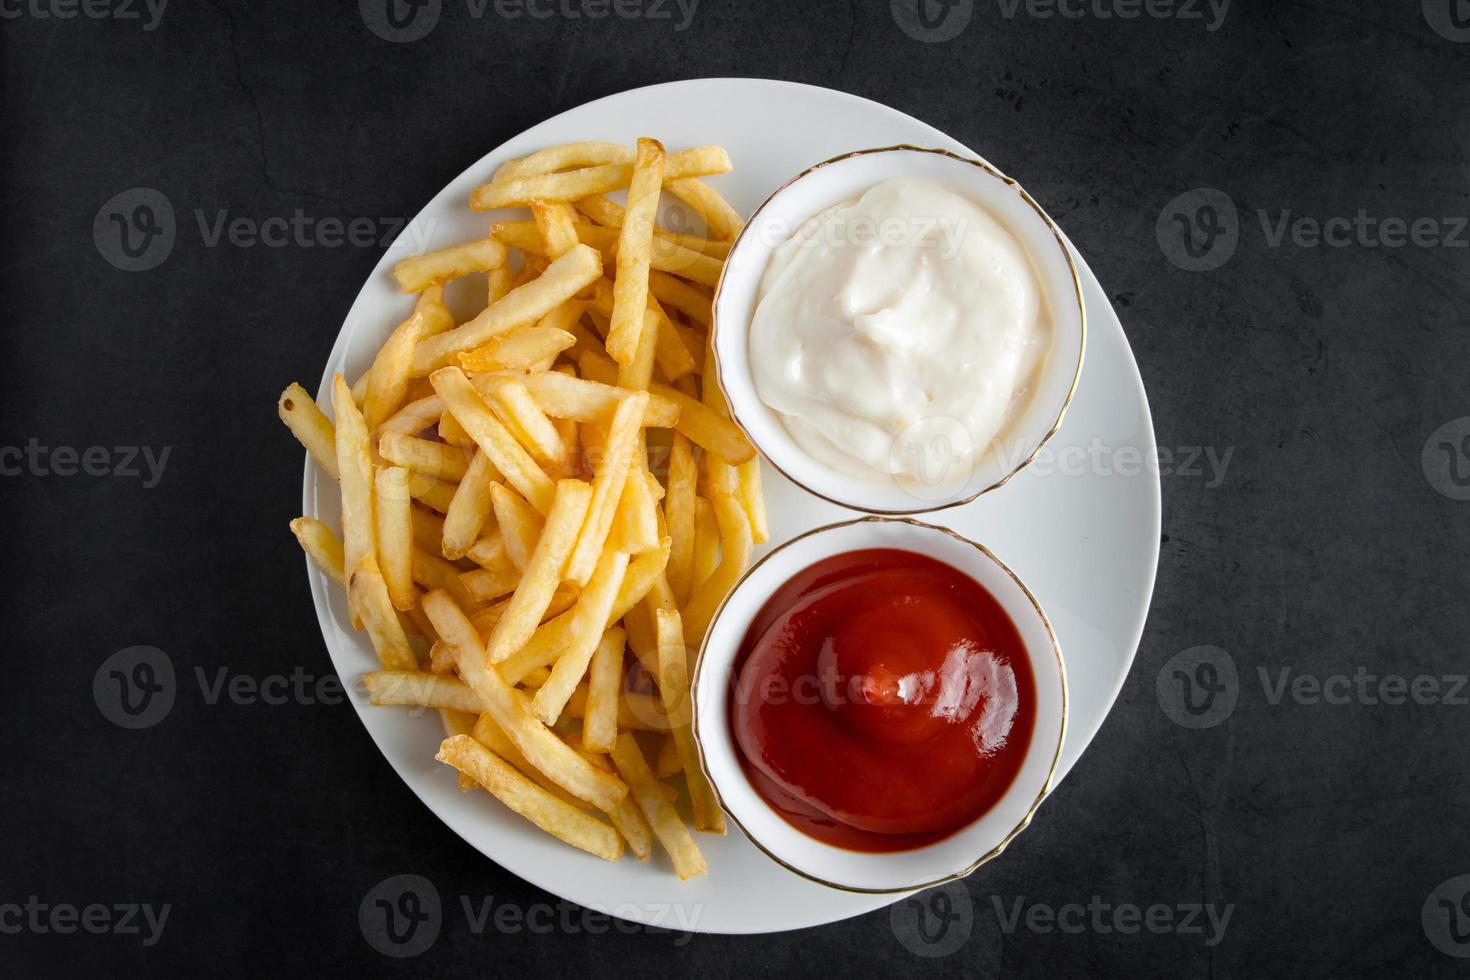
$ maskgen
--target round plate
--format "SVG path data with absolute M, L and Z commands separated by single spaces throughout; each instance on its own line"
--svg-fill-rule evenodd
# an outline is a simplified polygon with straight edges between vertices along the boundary
M 1127 340 L 1102 288 L 1075 250 L 1087 311 L 1089 341 L 1082 379 L 1062 428 L 1033 464 L 1005 486 L 970 504 L 926 517 L 987 546 L 1028 584 L 1054 624 L 1067 665 L 1071 691 L 1070 712 L 1058 779 L 1075 763 L 1103 721 L 1128 671 L 1140 637 L 1153 586 L 1160 534 L 1160 482 L 1145 463 L 1155 448 L 1147 401 Z M 656 136 L 672 148 L 717 143 L 729 149 L 736 170 L 709 181 L 746 214 L 802 169 L 846 151 L 905 143 L 979 155 L 922 122 L 887 107 L 844 93 L 792 83 L 750 79 L 704 79 L 638 89 L 581 106 L 530 129 L 476 162 L 434 198 L 377 265 L 351 309 L 327 365 L 320 396 L 326 406 L 333 371 L 357 378 L 387 335 L 412 307 L 390 276 L 392 264 L 403 256 L 484 235 L 489 218 L 469 211 L 468 197 L 501 163 L 550 145 L 592 138 L 630 143 L 640 135 Z M 732 827 L 728 837 L 696 836 L 711 870 L 708 876 L 680 883 L 663 857 L 607 863 L 551 838 L 482 793 L 460 794 L 454 772 L 432 758 L 443 733 L 437 715 L 354 702 L 363 723 L 390 764 L 432 811 L 487 858 L 551 893 L 587 907 L 652 925 L 714 933 L 762 933 L 815 926 L 874 910 L 902 896 L 844 893 L 802 879 L 767 858 Z M 349 682 L 378 664 L 368 639 L 350 628 L 341 590 L 308 563 L 311 588 L 324 638 L 338 674 Z M 811 528 L 852 518 L 852 513 L 801 491 L 768 467 L 764 470 L 773 546 Z M 336 484 L 307 459 L 303 511 L 337 527 L 339 500 Z

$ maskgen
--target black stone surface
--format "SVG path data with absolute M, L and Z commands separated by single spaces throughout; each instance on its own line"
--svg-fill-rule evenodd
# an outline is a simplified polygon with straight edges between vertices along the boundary
M 691 15 L 573 18 L 543 0 L 544 20 L 445 0 L 432 32 L 408 44 L 383 40 L 357 4 L 0 0 L 3 118 L 0 128 L 0 455 L 5 554 L 0 699 L 0 973 L 8 976 L 527 975 L 1180 977 L 1466 976 L 1469 962 L 1470 868 L 1470 708 L 1466 704 L 1470 507 L 1458 481 L 1470 477 L 1466 316 L 1470 198 L 1470 10 L 1456 1 L 1273 3 L 961 0 L 915 21 L 912 2 L 776 3 L 700 0 Z M 436 821 L 383 762 L 349 707 L 291 694 L 279 705 L 205 698 L 195 676 L 331 675 L 287 521 L 296 514 L 302 464 L 271 410 L 284 380 L 314 380 L 380 245 L 209 247 L 193 224 L 195 208 L 250 220 L 410 215 L 481 153 L 550 115 L 603 95 L 658 81 L 717 75 L 767 76 L 842 88 L 915 114 L 1005 162 L 1064 225 L 1112 295 L 1141 365 L 1161 446 L 1231 452 L 1224 476 L 1166 474 L 1163 551 L 1152 615 L 1132 674 L 1097 740 L 1026 836 L 957 892 L 815 930 L 753 938 L 624 934 L 497 869 Z M 405 871 L 430 879 L 446 905 L 438 940 L 414 959 L 385 958 L 364 940 L 358 906 L 378 881 Z M 105 659 L 137 644 L 168 652 L 182 691 L 164 722 L 132 732 L 109 722 L 91 688 Z M 161 190 L 182 222 L 163 264 L 132 273 L 105 203 L 139 186 Z M 1202 716 L 1181 712 L 1176 672 L 1209 683 L 1185 650 L 1221 648 L 1237 679 Z M 1203 187 L 1228 196 L 1238 245 L 1189 260 L 1174 215 L 1208 224 Z M 471 930 L 457 897 L 557 912 L 552 928 Z M 96 904 L 118 929 L 64 933 L 66 907 Z M 1337 244 L 1311 244 L 1308 229 L 1275 236 L 1282 214 L 1333 223 Z M 125 475 L 128 446 L 169 453 L 159 479 Z M 171 906 L 160 935 L 113 905 Z M 72 447 L 97 475 L 59 475 L 77 463 L 38 448 Z M 1396 220 L 1420 234 L 1394 246 Z M 1173 925 L 1148 929 L 1155 904 Z

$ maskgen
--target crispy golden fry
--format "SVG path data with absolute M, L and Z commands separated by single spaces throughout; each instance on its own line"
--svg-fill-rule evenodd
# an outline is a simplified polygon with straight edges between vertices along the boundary
M 469 609 L 477 605 L 475 598 L 465 588 L 460 580 L 460 572 L 452 563 L 425 549 L 414 547 L 411 554 L 411 567 L 414 581 L 426 590 L 442 589 L 448 592 L 462 607 Z
M 747 461 L 738 467 L 739 482 L 738 495 L 751 527 L 754 542 L 760 544 L 769 540 L 769 525 L 761 481 L 760 462 L 758 458 Z
M 492 306 L 512 290 L 515 273 L 508 265 L 502 265 L 487 271 L 487 307 Z
M 548 621 L 567 612 L 575 603 L 580 593 L 578 588 L 568 583 L 561 583 L 553 594 L 552 599 L 542 620 L 543 624 Z M 509 605 L 510 599 L 505 599 L 473 614 L 471 620 L 478 634 L 487 635 L 493 631 Z M 531 671 L 519 677 L 519 683 L 530 684 Z
M 572 201 L 629 187 L 635 171 L 636 150 L 633 157 L 624 162 L 599 165 L 564 173 L 537 173 L 497 180 L 476 189 L 471 198 L 471 209 L 479 211 L 528 205 L 533 201 Z M 721 147 L 700 147 L 668 155 L 662 177 L 666 182 L 728 172 L 731 168 L 728 155 Z
M 504 538 L 497 527 L 474 543 L 465 556 L 486 569 L 508 571 L 517 570 L 507 551 Z
M 525 384 L 515 377 L 491 376 L 481 390 L 487 394 L 490 407 L 521 444 L 544 466 L 555 471 L 564 472 L 569 468 L 571 461 L 560 434 L 530 394 Z
M 376 356 L 368 374 L 369 380 L 363 406 L 364 421 L 370 431 L 374 430 L 403 404 L 408 385 L 413 351 L 424 330 L 425 323 L 422 314 L 415 313 L 395 329 Z
M 542 514 L 549 513 L 554 493 L 554 485 L 551 479 L 516 441 L 491 411 L 473 385 L 459 368 L 450 367 L 435 371 L 430 379 L 445 404 L 509 483 Z
M 338 373 L 334 378 L 334 409 L 336 413 L 335 446 L 341 487 L 344 552 L 344 569 L 357 569 L 364 556 L 376 556 L 376 547 L 373 508 L 373 473 L 367 428 L 344 378 Z M 350 605 L 355 625 L 359 622 L 357 612 Z
M 618 739 L 612 754 L 612 761 L 652 828 L 655 835 L 672 859 L 675 870 L 681 880 L 707 873 L 707 864 L 691 836 L 650 770 L 632 734 L 625 731 Z
M 555 723 L 565 706 L 567 700 L 586 674 L 592 658 L 604 635 L 600 630 L 608 619 L 625 575 L 629 561 L 627 553 L 607 550 L 602 556 L 591 579 L 571 611 L 567 645 L 555 664 L 550 679 L 539 690 L 533 702 L 533 708 L 538 718 L 548 725 Z
M 620 694 L 617 724 L 619 728 L 664 733 L 670 731 L 670 722 L 657 696 L 633 692 L 624 691 Z M 565 707 L 562 720 L 583 718 L 590 690 L 586 684 L 581 684 L 573 693 Z
M 549 416 L 587 423 L 607 423 L 619 401 L 631 394 L 631 390 L 554 372 L 523 377 L 519 379 L 540 408 Z M 649 427 L 669 428 L 677 423 L 678 409 L 669 399 L 651 394 L 642 424 Z
M 624 208 L 606 197 L 599 195 L 574 202 L 574 208 L 605 228 L 620 229 L 624 222 Z M 656 237 L 672 242 L 686 248 L 717 258 L 723 259 L 727 257 L 732 243 L 727 241 L 717 241 L 693 235 L 678 233 L 656 224 L 652 232 Z
M 580 480 L 564 480 L 557 483 L 554 501 L 544 527 L 507 609 L 495 628 L 486 649 L 487 662 L 494 665 L 521 648 L 533 635 L 561 578 L 593 497 L 593 488 Z
M 652 855 L 653 843 L 652 830 L 635 802 L 630 798 L 625 798 L 617 807 L 606 813 L 627 843 L 628 847 L 639 860 L 645 860 Z M 580 752 L 592 764 L 605 771 L 612 772 L 614 768 L 606 755 L 590 750 L 584 745 Z
M 372 704 L 380 706 L 409 706 L 451 710 L 477 714 L 482 710 L 479 700 L 469 686 L 457 679 L 439 674 L 409 668 L 378 671 L 364 674 L 362 678 Z M 439 644 L 438 649 L 449 651 L 449 647 Z
M 606 860 L 616 860 L 621 856 L 623 841 L 617 830 L 548 793 L 471 737 L 457 734 L 444 740 L 435 758 L 472 777 L 498 799 L 543 830 L 572 845 Z
M 626 397 L 620 401 L 613 415 L 602 461 L 593 482 L 593 495 L 586 522 L 567 568 L 566 578 L 584 586 L 591 576 L 611 528 L 612 520 L 638 446 L 642 420 L 647 410 L 647 395 L 640 392 Z
M 552 263 L 540 276 L 513 289 L 501 299 L 473 319 L 458 327 L 422 341 L 415 350 L 412 371 L 414 377 L 430 375 L 437 368 L 444 366 L 457 353 L 483 345 L 493 337 L 518 327 L 533 323 L 573 297 L 602 274 L 602 257 L 594 248 L 578 245 Z
M 405 612 L 413 608 L 419 599 L 412 575 L 413 520 L 408 471 L 398 467 L 378 467 L 375 478 L 375 523 L 377 538 L 379 567 L 393 605 L 397 609 Z
M 583 749 L 595 752 L 610 752 L 616 744 L 619 695 L 622 687 L 622 662 L 626 638 L 623 629 L 611 628 L 604 633 L 592 657 L 588 672 L 588 693 L 583 722 Z
M 431 553 L 440 552 L 443 536 L 444 518 L 423 507 L 413 506 L 410 510 L 413 545 Z
M 432 427 L 441 420 L 443 411 L 443 401 L 436 394 L 408 403 L 379 427 L 377 434 L 396 432 L 408 435 L 417 435 Z
M 470 451 L 472 456 L 476 448 L 474 441 L 463 428 L 452 414 L 444 414 L 440 417 L 436 429 L 441 441 Z
M 553 664 L 564 652 L 571 641 L 572 615 L 568 612 L 563 612 L 544 624 L 521 650 L 499 665 L 500 673 L 512 684 L 521 683 L 531 670 Z M 657 550 L 640 555 L 629 563 L 615 601 L 603 628 L 609 628 L 641 602 L 661 573 L 668 558 L 668 542 L 665 538 Z
M 655 270 L 650 272 L 650 291 L 659 302 L 674 309 L 707 331 L 712 321 L 712 299 L 698 288 L 683 280 L 663 272 Z
M 453 497 L 457 489 L 455 484 L 432 478 L 416 479 L 410 480 L 410 492 L 414 499 L 442 514 L 447 512 L 452 503 Z
M 456 356 L 457 363 L 468 372 L 517 371 L 532 368 L 548 357 L 552 357 L 574 346 L 576 337 L 568 331 L 550 328 L 538 324 L 534 326 L 524 326 L 495 337 L 485 344 L 472 350 L 460 352 Z
M 709 577 L 693 594 L 683 610 L 683 623 L 686 644 L 693 648 L 698 648 L 713 617 L 720 604 L 749 565 L 753 544 L 749 523 L 737 498 L 724 494 L 716 494 L 711 501 L 720 530 L 721 557 L 718 565 Z
M 420 292 L 415 303 L 414 312 L 423 318 L 423 328 L 419 339 L 448 331 L 456 325 L 454 316 L 445 304 L 443 294 L 443 285 L 435 283 Z M 496 269 L 505 269 L 502 265 Z
M 697 179 L 677 179 L 665 184 L 671 193 L 693 209 L 704 221 L 711 236 L 719 239 L 733 240 L 745 224 L 738 212 L 708 185 Z
M 570 204 L 561 202 L 553 203 L 538 201 L 532 201 L 530 205 L 535 221 L 536 226 L 546 247 L 548 256 L 553 259 L 559 257 L 576 245 L 579 241 L 574 223 L 575 213 Z
M 614 289 L 614 302 L 607 344 L 608 355 L 624 366 L 632 364 L 639 346 L 640 332 L 647 328 L 648 275 L 653 243 L 653 231 L 666 160 L 664 148 L 658 141 L 639 137 L 624 221 L 619 232 Z
M 582 141 L 550 147 L 503 164 L 493 176 L 492 181 L 499 182 L 522 177 L 555 172 L 561 170 L 633 161 L 633 150 L 622 144 L 603 141 Z
M 450 482 L 459 482 L 465 477 L 469 466 L 469 457 L 460 447 L 393 432 L 386 432 L 379 438 L 378 451 L 384 460 L 410 470 Z
M 471 460 L 464 478 L 459 483 L 444 519 L 440 550 L 444 557 L 454 560 L 464 557 L 478 540 L 492 509 L 491 489 L 502 477 L 487 454 L 478 450 Z
M 479 698 L 483 708 L 507 734 L 530 763 L 568 792 L 607 811 L 627 796 L 627 785 L 598 769 L 560 739 L 534 717 L 526 697 L 510 687 L 495 670 L 486 664 L 480 638 L 462 612 L 444 591 L 434 591 L 423 597 L 423 607 L 443 640 L 453 648 L 461 676 Z
M 618 365 L 612 359 L 594 352 L 589 352 L 582 355 L 578 358 L 579 371 L 584 378 L 604 385 L 613 387 L 617 387 Z
M 632 390 L 647 390 L 652 380 L 656 359 L 661 323 L 661 318 L 654 310 L 645 308 L 642 318 L 644 322 L 638 337 L 638 344 L 632 360 L 628 364 L 620 365 L 618 375 L 618 386 Z
M 709 783 L 703 774 L 692 730 L 692 703 L 689 678 L 689 657 L 679 612 L 660 608 L 654 612 L 658 651 L 658 685 L 662 701 L 670 720 L 672 737 L 675 741 L 690 794 L 696 829 L 721 834 L 725 833 L 725 820 Z
M 672 545 L 667 572 L 668 581 L 677 599 L 683 603 L 690 596 L 694 552 L 695 504 L 697 474 L 690 441 L 683 434 L 675 432 L 672 442 L 669 459 L 668 484 L 663 506 L 665 520 Z
M 335 430 L 331 422 L 301 385 L 292 382 L 283 392 L 278 402 L 278 414 L 281 420 L 303 445 L 314 460 L 334 479 L 339 478 Z
M 489 714 L 480 714 L 471 733 L 477 740 L 551 794 L 580 809 L 596 809 L 591 804 L 567 792 L 543 774 L 528 762 L 510 738 Z
M 502 243 L 489 237 L 453 246 L 402 260 L 394 266 L 394 275 L 404 292 L 416 292 L 474 272 L 484 271 L 504 264 L 508 253 Z
M 314 518 L 304 516 L 291 520 L 290 526 L 302 549 L 312 561 L 337 583 L 345 588 L 347 583 L 344 567 L 344 549 L 341 540 L 322 522 Z
M 513 571 L 495 570 L 482 568 L 460 573 L 461 582 L 472 598 L 481 601 L 493 600 L 514 592 L 519 580 L 519 574 Z
M 708 580 L 718 566 L 720 546 L 720 531 L 713 507 L 707 498 L 697 497 L 695 503 L 695 528 L 694 551 L 690 579 L 690 592 L 691 596 Z
M 629 474 L 616 510 L 609 540 L 611 546 L 630 554 L 640 554 L 658 547 L 661 537 L 659 530 L 657 506 L 649 482 L 651 478 L 643 465 L 636 460 Z
M 401 670 L 415 670 L 418 665 L 388 593 L 374 557 L 369 554 L 364 556 L 352 575 L 349 584 L 349 604 L 359 615 L 385 668 Z
M 649 390 L 674 402 L 679 408 L 680 416 L 676 427 L 692 441 L 728 463 L 736 465 L 755 458 L 755 451 L 738 427 L 731 421 L 699 401 L 669 386 L 656 383 Z M 706 385 L 711 384 L 706 374 Z
M 671 734 L 661 738 L 653 767 L 654 774 L 660 779 L 666 779 L 682 771 L 682 762 L 678 750 L 678 744 Z
M 523 498 L 505 486 L 497 484 L 491 488 L 493 510 L 500 530 L 506 555 L 516 570 L 524 572 L 537 541 L 541 536 L 544 520 Z

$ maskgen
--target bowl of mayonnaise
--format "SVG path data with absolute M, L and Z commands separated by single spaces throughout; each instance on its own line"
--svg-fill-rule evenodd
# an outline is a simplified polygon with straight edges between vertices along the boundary
M 730 251 L 715 295 L 712 349 L 732 417 L 780 472 L 815 495 L 856 510 L 888 514 L 917 513 L 965 503 L 1002 485 L 1028 464 L 1058 428 L 1077 385 L 1085 346 L 1085 314 L 1076 267 L 1056 225 L 1018 184 L 985 164 L 944 151 L 899 146 L 853 152 L 816 165 L 778 189 L 752 216 Z

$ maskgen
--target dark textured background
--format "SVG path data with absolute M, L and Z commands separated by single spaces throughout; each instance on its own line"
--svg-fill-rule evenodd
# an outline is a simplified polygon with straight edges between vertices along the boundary
M 981 0 L 958 38 L 934 44 L 911 39 L 888 4 L 702 1 L 687 31 L 669 21 L 469 18 L 463 0 L 447 0 L 436 30 L 417 43 L 391 44 L 368 31 L 356 5 L 173 1 L 152 31 L 143 20 L 46 17 L 4 0 L 0 215 L 0 445 L 173 447 L 162 482 L 25 472 L 0 478 L 6 558 L 0 698 L 0 902 L 172 904 L 162 938 L 0 931 L 3 975 L 528 974 L 612 973 L 1074 976 L 1465 976 L 1470 963 L 1435 948 L 1420 912 L 1439 884 L 1470 871 L 1470 710 L 1463 703 L 1326 705 L 1268 697 L 1257 670 L 1441 677 L 1465 674 L 1470 504 L 1435 490 L 1420 454 L 1437 427 L 1470 414 L 1465 311 L 1470 250 L 1450 245 L 1271 246 L 1256 214 L 1433 218 L 1446 236 L 1470 209 L 1470 48 L 1447 23 L 1451 0 L 1233 4 L 1217 31 L 1204 19 L 1038 18 Z M 203 247 L 191 211 L 336 217 L 411 215 L 465 165 L 533 123 L 590 99 L 652 82 L 713 75 L 768 76 L 834 86 L 896 106 L 976 146 L 1021 178 L 1067 229 L 1116 302 L 1148 387 L 1160 445 L 1234 450 L 1224 482 L 1168 475 L 1159 586 L 1136 666 L 1097 742 L 1008 856 L 969 880 L 968 942 L 940 957 L 887 910 L 825 928 L 759 938 L 470 932 L 455 897 L 486 895 L 522 907 L 555 900 L 492 866 L 436 821 L 389 770 L 347 705 L 205 703 L 192 672 L 330 673 L 288 522 L 299 501 L 301 459 L 271 409 L 285 379 L 315 383 L 345 311 L 381 252 L 375 247 Z M 1222 942 L 1184 934 L 1002 930 L 995 909 L 1024 905 L 1202 903 L 1234 908 Z M 407 870 L 429 878 L 449 905 L 437 944 L 415 960 L 388 960 L 364 942 L 357 905 L 376 881 Z M 168 651 L 184 689 L 165 723 L 132 733 L 107 722 L 91 697 L 92 676 L 111 653 L 138 643 Z M 161 189 L 179 212 L 178 244 L 158 269 L 129 274 L 104 261 L 91 227 L 104 201 L 135 186 Z M 1239 248 L 1215 271 L 1179 270 L 1156 238 L 1155 222 L 1175 195 L 1209 186 L 1226 192 L 1239 210 Z M 1226 649 L 1240 673 L 1234 715 L 1202 731 L 1176 725 L 1162 708 L 1155 681 L 1172 656 L 1201 644 Z

